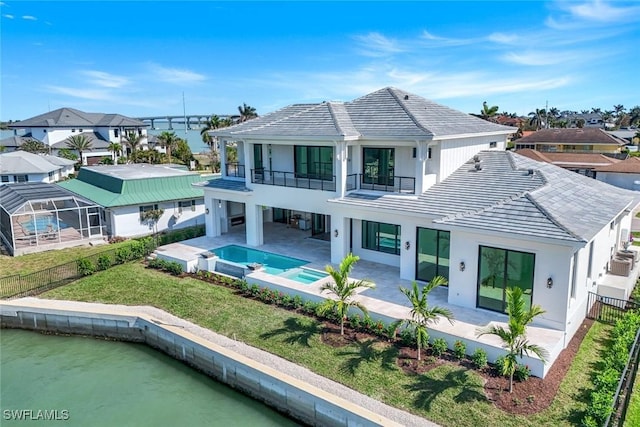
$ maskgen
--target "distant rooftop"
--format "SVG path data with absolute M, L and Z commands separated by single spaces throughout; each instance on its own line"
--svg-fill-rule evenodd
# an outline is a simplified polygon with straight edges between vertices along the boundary
M 195 175 L 200 176 L 196 173 L 165 165 L 147 164 L 141 164 L 136 164 L 107 165 L 85 166 L 80 170 L 92 171 L 101 174 L 106 175 L 124 180 L 154 178 L 174 176 Z
M 626 160 L 613 164 L 607 166 L 603 166 L 596 169 L 595 168 L 596 172 L 608 172 L 621 173 L 640 174 L 640 158 L 636 157 L 631 157 Z
M 570 168 L 592 168 L 602 166 L 606 166 L 620 162 L 621 160 L 607 156 L 603 154 L 593 153 L 575 153 L 553 152 L 542 152 L 531 149 L 519 149 L 516 153 L 534 160 L 553 164 L 561 167 Z
M 618 145 L 616 146 L 626 145 L 627 141 L 598 128 L 554 128 L 550 129 L 541 129 L 529 135 L 514 141 L 517 144 L 546 143 L 573 144 L 587 144 L 610 145 Z
M 74 165 L 74 161 L 54 156 L 36 154 L 24 151 L 14 151 L 12 152 L 0 153 L 0 174 L 43 174 L 61 169 L 65 166 Z
M 37 127 L 49 128 L 54 127 L 75 127 L 79 128 L 86 127 L 147 127 L 148 125 L 139 120 L 118 114 L 90 113 L 71 108 L 62 108 L 20 121 L 14 122 L 8 125 L 9 128 L 14 129 Z

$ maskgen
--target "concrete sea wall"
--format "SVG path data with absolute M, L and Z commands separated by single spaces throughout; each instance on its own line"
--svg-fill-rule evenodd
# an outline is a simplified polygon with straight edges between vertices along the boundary
M 92 311 L 80 309 L 52 308 L 52 302 L 43 300 L 39 307 L 38 300 L 31 299 L 28 303 L 21 304 L 20 300 L 0 302 L 0 327 L 13 328 L 54 333 L 77 334 L 144 343 L 194 367 L 211 377 L 240 391 L 308 425 L 321 426 L 392 426 L 400 424 L 325 391 L 294 378 L 231 350 L 204 339 L 178 326 L 167 324 L 133 308 L 124 313 L 120 309 L 111 311 L 104 306 Z

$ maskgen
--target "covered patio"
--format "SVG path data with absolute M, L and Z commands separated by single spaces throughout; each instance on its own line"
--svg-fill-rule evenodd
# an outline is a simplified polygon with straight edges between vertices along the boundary
M 485 310 L 457 306 L 448 303 L 448 287 L 435 288 L 429 296 L 429 304 L 448 308 L 454 313 L 455 319 L 453 325 L 444 320 L 430 326 L 430 334 L 432 338 L 444 338 L 451 347 L 456 340 L 463 340 L 467 345 L 468 353 L 479 347 L 485 348 L 491 361 L 502 353 L 501 343 L 497 337 L 487 335 L 477 338 L 477 329 L 494 324 L 506 326 L 508 318 L 505 314 Z M 399 287 L 411 287 L 412 281 L 399 279 L 399 268 L 364 260 L 360 260 L 355 266 L 350 278 L 359 279 L 368 279 L 376 284 L 376 288 L 364 290 L 358 294 L 357 299 L 367 307 L 372 317 L 389 322 L 395 319 L 404 319 L 409 317 L 410 305 L 405 296 L 399 291 Z M 265 244 L 259 247 L 260 250 L 303 259 L 310 262 L 305 267 L 322 270 L 330 263 L 331 253 L 330 242 L 312 238 L 301 230 L 276 223 L 264 223 Z M 167 245 L 159 249 L 159 253 L 177 260 L 196 260 L 202 253 L 212 249 L 232 244 L 246 246 L 244 224 L 230 228 L 229 232 L 217 237 L 201 237 L 187 241 Z M 528 339 L 547 349 L 549 353 L 549 363 L 544 365 L 537 359 L 528 357 L 525 361 L 531 368 L 534 375 L 544 376 L 567 343 L 564 331 L 539 326 L 534 323 L 528 329 Z M 312 300 L 321 297 L 318 286 L 293 285 L 286 283 L 280 286 L 291 287 L 297 293 L 306 293 Z M 628 280 L 634 280 L 640 272 L 640 262 L 636 264 Z M 468 285 L 475 287 L 475 282 Z
M 13 184 L 0 186 L 0 238 L 14 256 L 54 249 L 80 245 L 104 240 L 102 220 L 99 206 L 54 184 L 33 183 L 31 184 Z

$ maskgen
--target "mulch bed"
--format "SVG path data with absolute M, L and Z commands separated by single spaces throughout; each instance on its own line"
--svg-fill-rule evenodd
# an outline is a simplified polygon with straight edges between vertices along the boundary
M 562 351 L 545 377 L 541 379 L 533 376 L 523 382 L 514 381 L 513 392 L 509 393 L 509 379 L 501 375 L 492 367 L 488 367 L 481 371 L 477 371 L 485 380 L 484 390 L 489 401 L 493 402 L 496 407 L 508 413 L 525 415 L 539 412 L 550 406 L 556 395 L 560 384 L 564 378 L 585 336 L 593 323 L 593 320 L 585 319 L 566 349 Z M 411 375 L 422 374 L 443 364 L 453 364 L 469 369 L 473 369 L 470 362 L 466 360 L 459 361 L 449 352 L 438 358 L 431 356 L 429 350 L 422 352 L 422 360 L 418 363 L 416 348 L 402 347 L 399 351 L 397 363 L 402 370 Z M 357 332 L 345 327 L 345 335 L 341 337 L 339 327 L 327 325 L 322 334 L 322 339 L 325 344 L 338 347 L 372 338 L 372 336 L 364 333 Z

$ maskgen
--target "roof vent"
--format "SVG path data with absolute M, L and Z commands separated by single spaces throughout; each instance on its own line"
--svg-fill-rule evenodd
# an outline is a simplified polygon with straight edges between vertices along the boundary
M 478 162 L 480 162 L 480 156 L 478 155 L 474 155 L 473 160 L 473 161 L 477 163 Z
M 476 162 L 474 165 L 475 170 L 478 171 L 482 169 L 481 163 L 480 162 Z
M 409 99 L 409 95 L 405 95 L 404 98 L 404 100 L 408 100 Z
M 534 169 L 528 169 L 527 171 L 527 175 L 531 176 L 534 175 L 534 171 L 535 173 Z

